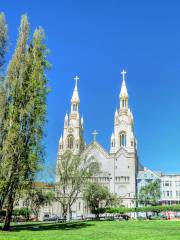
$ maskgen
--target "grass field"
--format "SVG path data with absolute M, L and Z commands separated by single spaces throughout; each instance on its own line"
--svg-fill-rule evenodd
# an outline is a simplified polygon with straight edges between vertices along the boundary
M 84 222 L 61 224 L 36 224 L 34 225 L 30 224 L 22 225 L 24 224 L 14 226 L 13 231 L 8 233 L 4 232 L 0 232 L 0 240 L 180 240 L 180 222 L 166 221 L 124 221 L 120 222 L 114 221 L 94 221 L 90 222 Z M 35 229 L 33 226 L 39 227 Z

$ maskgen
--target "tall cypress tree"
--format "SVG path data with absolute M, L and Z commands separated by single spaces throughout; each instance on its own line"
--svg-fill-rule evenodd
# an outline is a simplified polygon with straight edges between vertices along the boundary
M 0 167 L 1 165 L 1 154 L 3 139 L 3 137 L 5 133 L 3 125 L 6 113 L 6 106 L 7 102 L 6 93 L 6 82 L 5 73 L 4 69 L 5 57 L 7 50 L 8 29 L 7 26 L 4 13 L 0 13 Z M 0 168 L 0 209 L 1 211 L 4 200 L 4 184 L 6 177 L 2 168 Z
M 29 34 L 29 24 L 26 16 L 22 16 L 17 45 L 15 52 L 9 66 L 7 74 L 9 95 L 8 97 L 9 101 L 7 117 L 5 124 L 5 128 L 7 129 L 7 133 L 3 142 L 2 155 L 2 159 L 7 171 L 6 196 L 7 212 L 3 230 L 9 230 L 14 202 L 19 192 L 29 187 L 33 181 L 38 170 L 40 168 L 43 157 L 44 150 L 41 142 L 43 135 L 46 111 L 47 80 L 45 75 L 45 71 L 48 67 L 48 63 L 46 59 L 47 50 L 43 43 L 44 37 L 43 29 L 37 29 L 29 46 L 27 46 L 27 42 Z

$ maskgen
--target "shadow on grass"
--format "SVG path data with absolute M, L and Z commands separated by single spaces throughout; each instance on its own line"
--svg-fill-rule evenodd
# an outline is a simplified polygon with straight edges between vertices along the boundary
M 95 224 L 90 224 L 86 222 L 73 222 L 69 223 L 49 223 L 29 224 L 25 224 L 12 226 L 12 231 L 15 232 L 23 230 L 30 231 L 38 231 L 55 230 L 77 230 L 83 228 L 89 227 L 94 225 Z

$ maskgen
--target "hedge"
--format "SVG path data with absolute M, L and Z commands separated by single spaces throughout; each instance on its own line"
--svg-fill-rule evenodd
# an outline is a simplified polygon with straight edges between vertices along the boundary
M 121 213 L 119 214 L 134 212 L 153 212 L 158 213 L 168 211 L 172 211 L 176 212 L 179 211 L 180 213 L 180 205 L 160 205 L 156 206 L 150 206 L 144 207 L 128 208 L 123 207 L 119 208 L 100 208 L 96 210 L 96 213 Z

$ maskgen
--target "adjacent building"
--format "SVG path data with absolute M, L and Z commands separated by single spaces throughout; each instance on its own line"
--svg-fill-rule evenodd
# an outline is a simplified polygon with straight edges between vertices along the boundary
M 158 179 L 160 180 L 160 186 L 161 196 L 160 200 L 159 200 L 162 205 L 167 205 L 180 204 L 180 174 L 167 174 L 160 172 L 156 172 L 144 167 L 140 170 L 138 171 L 137 180 L 137 189 L 138 193 L 141 188 L 146 185 L 150 182 L 155 180 Z

